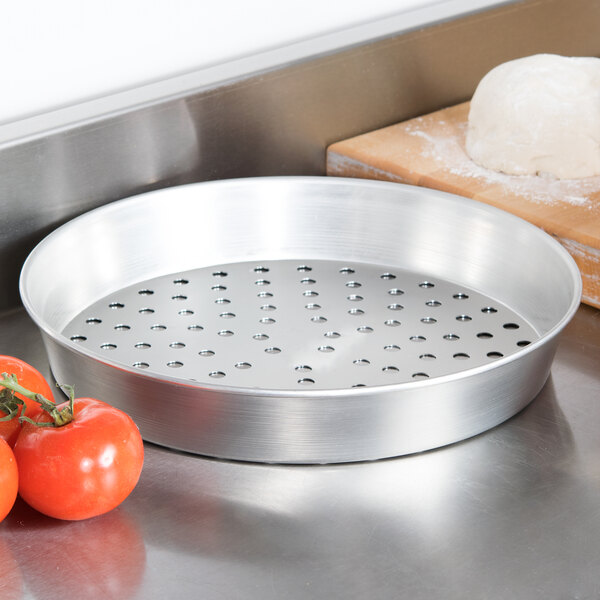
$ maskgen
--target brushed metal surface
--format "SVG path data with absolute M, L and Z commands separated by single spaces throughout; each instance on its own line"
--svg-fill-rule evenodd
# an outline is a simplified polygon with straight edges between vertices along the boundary
M 55 378 L 75 385 L 80 394 L 104 396 L 133 416 L 146 440 L 210 456 L 256 461 L 301 463 L 358 461 L 416 452 L 464 439 L 500 423 L 524 407 L 539 392 L 547 377 L 559 334 L 575 312 L 581 293 L 581 280 L 573 260 L 557 242 L 537 228 L 513 216 L 486 205 L 441 192 L 397 184 L 329 178 L 287 177 L 232 180 L 189 185 L 153 192 L 97 209 L 64 225 L 39 244 L 26 261 L 20 281 L 23 304 L 42 331 Z M 102 348 L 88 348 L 62 333 L 74 317 L 97 300 L 136 283 L 144 286 L 149 279 L 202 267 L 250 261 L 314 259 L 357 262 L 408 269 L 478 291 L 509 307 L 540 336 L 528 345 L 495 361 L 429 379 L 366 387 L 309 390 L 268 388 L 268 382 L 260 386 L 197 382 L 174 374 L 148 373 L 132 365 L 111 362 Z M 161 407 L 166 401 L 173 408 L 165 414 Z
M 600 523 L 598 519 L 598 466 L 600 462 L 600 371 L 600 311 L 583 305 L 561 334 L 550 379 L 533 402 L 511 420 L 466 442 L 415 455 L 381 461 L 325 466 L 282 466 L 211 460 L 146 443 L 145 465 L 138 485 L 122 506 L 105 516 L 81 522 L 62 522 L 43 517 L 19 501 L 12 513 L 0 524 L 0 554 L 3 566 L 0 589 L 2 599 L 49 600 L 68 597 L 129 600 L 202 597 L 208 600 L 281 600 L 365 600 L 463 600 L 467 598 L 492 598 L 496 600 L 595 599 L 599 592 L 597 557 L 600 550 Z M 0 313 L 0 353 L 19 355 L 49 373 L 39 330 L 23 310 Z
M 323 174 L 327 144 L 465 100 L 470 96 L 484 73 L 500 62 L 539 51 L 573 55 L 600 55 L 600 42 L 597 34 L 600 6 L 595 0 L 526 0 L 455 19 L 433 16 L 429 26 L 409 31 L 399 18 L 397 32 L 373 29 L 372 38 L 357 42 L 352 31 L 341 37 L 336 48 L 320 52 L 309 46 L 300 57 L 285 49 L 275 56 L 245 61 L 235 69 L 228 65 L 205 72 L 190 74 L 39 117 L 0 126 L 0 195 L 3 199 L 0 212 L 4 226 L 0 242 L 0 266 L 7 282 L 0 290 L 0 308 L 18 305 L 16 286 L 20 266 L 35 243 L 57 225 L 93 207 L 148 190 L 195 181 L 245 176 Z M 510 32 L 510 44 L 506 43 L 506 32 Z
M 537 331 L 505 304 L 456 283 L 388 265 L 316 260 L 270 260 L 215 265 L 147 280 L 114 292 L 85 308 L 61 331 L 62 335 L 118 366 L 135 367 L 159 377 L 174 375 L 209 387 L 217 379 L 229 386 L 266 389 L 341 389 L 392 384 L 447 375 L 490 363 L 518 351 L 539 338 Z

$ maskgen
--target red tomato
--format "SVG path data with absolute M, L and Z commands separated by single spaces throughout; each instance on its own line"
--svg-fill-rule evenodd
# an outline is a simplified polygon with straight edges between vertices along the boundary
M 21 430 L 21 425 L 18 418 L 18 414 L 15 414 L 13 417 L 6 421 L 0 421 L 0 440 L 4 441 L 12 448 L 15 444 L 18 436 Z M 7 414 L 2 410 L 0 410 L 0 417 L 7 416 Z
M 66 424 L 59 426 L 39 426 L 25 422 L 15 445 L 14 451 L 19 469 L 19 493 L 28 504 L 43 514 L 56 518 L 68 520 L 80 520 L 103 514 L 118 506 L 131 493 L 138 481 L 143 463 L 143 443 L 137 426 L 127 414 L 99 400 L 88 398 L 80 398 L 73 401 L 73 419 Z M 52 421 L 48 413 L 43 412 L 35 417 L 36 423 Z M 59 411 L 68 406 L 68 402 L 57 406 Z
M 18 488 L 18 472 L 17 465 L 14 454 L 7 442 L 0 438 L 0 521 L 2 521 L 10 511 L 15 501 Z
M 10 375 L 15 375 L 19 384 L 35 393 L 40 394 L 50 400 L 54 398 L 52 389 L 41 373 L 31 365 L 16 357 L 0 355 L 0 373 L 6 373 Z M 17 437 L 21 430 L 21 426 L 17 417 L 6 421 L 0 421 L 0 438 L 6 440 L 11 447 L 14 447 Z M 25 402 L 25 415 L 31 418 L 41 411 L 38 403 L 16 392 L 16 396 Z M 6 409 L 0 408 L 0 418 L 7 415 Z M 2 403 L 2 398 L 0 398 L 0 403 Z

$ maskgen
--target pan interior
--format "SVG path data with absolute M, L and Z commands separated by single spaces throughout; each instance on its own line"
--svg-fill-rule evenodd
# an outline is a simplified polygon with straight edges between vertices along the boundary
M 68 323 L 62 333 L 108 363 L 139 369 L 153 375 L 182 378 L 202 384 L 278 390 L 322 390 L 385 385 L 443 376 L 490 363 L 517 352 L 541 336 L 525 318 L 498 300 L 452 281 L 397 267 L 354 261 L 304 259 L 288 259 L 229 263 L 173 273 L 123 288 L 89 305 Z

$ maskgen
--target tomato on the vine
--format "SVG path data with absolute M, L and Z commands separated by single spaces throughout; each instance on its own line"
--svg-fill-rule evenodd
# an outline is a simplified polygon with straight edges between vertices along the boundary
M 0 439 L 0 521 L 2 521 L 10 511 L 13 506 L 16 499 L 18 488 L 18 469 L 14 454 L 12 450 L 6 441 Z
M 24 414 L 30 418 L 41 411 L 39 403 L 18 392 L 3 388 L 0 392 L 0 438 L 6 440 L 12 448 L 21 430 L 21 425 L 18 417 Z M 12 356 L 0 355 L 0 372 L 15 376 L 19 384 L 25 388 L 48 399 L 53 399 L 53 393 L 49 384 L 42 374 L 31 365 L 20 359 Z M 20 409 L 24 409 L 23 414 Z
M 104 514 L 122 503 L 135 487 L 141 474 L 144 453 L 141 435 L 133 420 L 125 413 L 108 404 L 96 399 L 71 397 L 70 401 L 57 405 L 53 403 L 42 403 L 43 412 L 34 417 L 33 422 L 25 422 L 15 445 L 14 452 L 19 469 L 19 494 L 31 506 L 45 515 L 66 520 L 80 520 Z

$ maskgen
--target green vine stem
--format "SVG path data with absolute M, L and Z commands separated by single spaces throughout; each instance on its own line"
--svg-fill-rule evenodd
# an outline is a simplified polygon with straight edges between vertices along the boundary
M 25 410 L 25 404 L 22 399 L 16 397 L 13 391 L 3 387 L 0 391 L 0 416 L 3 412 L 4 416 L 0 417 L 0 422 L 9 421 L 18 416 Z
M 74 391 L 71 386 L 61 386 L 69 393 L 69 401 L 67 405 L 60 409 L 56 403 L 46 398 L 42 395 L 31 391 L 25 388 L 18 383 L 16 376 L 2 373 L 0 381 L 0 386 L 15 393 L 21 394 L 23 396 L 40 404 L 41 408 L 50 415 L 52 421 L 46 422 L 37 422 L 22 414 L 19 416 L 19 420 L 30 423 L 37 426 L 51 426 L 58 427 L 66 425 L 73 420 L 73 414 Z M 21 414 L 24 410 L 24 403 L 20 400 L 18 401 L 23 405 L 20 410 Z

